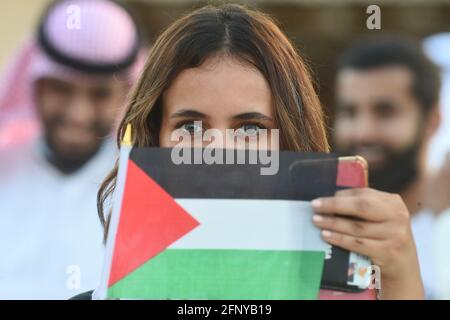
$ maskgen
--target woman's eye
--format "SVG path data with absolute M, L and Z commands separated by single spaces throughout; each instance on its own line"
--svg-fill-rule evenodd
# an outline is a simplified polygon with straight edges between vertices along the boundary
M 236 130 L 236 134 L 244 136 L 257 136 L 261 133 L 262 127 L 256 124 L 245 124 Z
M 203 130 L 203 128 L 200 121 L 194 121 L 190 122 L 187 122 L 183 124 L 180 125 L 179 128 L 190 134 L 201 133 Z

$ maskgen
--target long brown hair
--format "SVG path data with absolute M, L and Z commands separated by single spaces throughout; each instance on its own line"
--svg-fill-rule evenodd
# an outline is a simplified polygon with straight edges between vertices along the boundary
M 208 58 L 221 55 L 227 55 L 251 65 L 262 73 L 271 88 L 276 121 L 280 131 L 280 147 L 287 150 L 325 152 L 329 150 L 321 105 L 313 86 L 308 68 L 291 43 L 271 18 L 264 14 L 235 4 L 227 4 L 218 6 L 207 6 L 197 10 L 177 20 L 164 32 L 158 38 L 151 51 L 142 74 L 131 95 L 127 110 L 119 128 L 117 139 L 119 146 L 128 123 L 132 125 L 133 131 L 132 144 L 137 147 L 158 146 L 161 121 L 162 95 L 179 73 L 185 69 L 198 67 Z M 109 225 L 105 210 L 105 203 L 114 191 L 118 168 L 117 163 L 102 184 L 98 194 L 98 210 L 100 218 L 106 230 Z

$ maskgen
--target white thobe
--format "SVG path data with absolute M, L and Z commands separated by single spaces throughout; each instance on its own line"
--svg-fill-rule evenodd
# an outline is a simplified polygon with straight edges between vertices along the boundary
M 44 158 L 41 142 L 36 142 L 26 147 L 22 146 L 13 150 L 2 150 L 0 156 L 0 299 L 66 299 L 85 291 L 91 290 L 98 286 L 103 261 L 104 249 L 102 241 L 103 231 L 96 211 L 96 196 L 100 184 L 114 163 L 116 152 L 112 142 L 106 142 L 98 153 L 81 168 L 72 174 L 62 174 Z

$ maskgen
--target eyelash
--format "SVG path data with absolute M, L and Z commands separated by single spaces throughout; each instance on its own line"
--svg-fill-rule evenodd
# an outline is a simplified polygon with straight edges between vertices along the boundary
M 194 121 L 198 121 L 196 120 L 186 120 L 182 121 L 179 121 L 181 122 L 177 123 L 175 127 L 177 128 L 175 129 L 182 129 L 182 127 L 188 124 L 194 124 Z
M 267 129 L 269 128 L 261 123 L 253 121 L 248 121 L 250 122 L 246 122 L 240 123 L 238 127 L 236 128 L 238 129 L 244 126 L 248 126 L 252 125 L 260 127 L 258 128 L 261 129 Z M 194 121 L 199 121 L 197 120 L 185 120 L 178 122 L 175 127 L 177 128 L 175 129 L 182 129 L 183 126 L 189 124 L 194 124 Z
M 259 128 L 256 130 L 262 130 L 267 129 L 267 127 L 260 123 L 256 122 L 245 122 L 247 123 L 243 123 L 237 128 L 239 129 L 245 126 L 256 126 Z

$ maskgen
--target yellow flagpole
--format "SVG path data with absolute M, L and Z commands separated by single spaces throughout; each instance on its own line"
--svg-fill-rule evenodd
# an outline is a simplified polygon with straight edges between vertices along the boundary
M 127 124 L 127 125 L 124 136 L 123 137 L 121 144 L 127 146 L 132 146 L 132 126 L 131 124 Z

